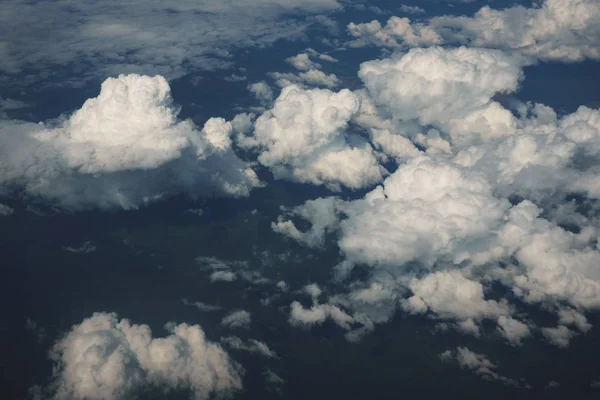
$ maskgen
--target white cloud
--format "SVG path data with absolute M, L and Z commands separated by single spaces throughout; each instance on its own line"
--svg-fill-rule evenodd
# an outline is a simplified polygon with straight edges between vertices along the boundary
M 248 311 L 242 310 L 238 310 L 230 313 L 222 318 L 221 325 L 231 328 L 249 328 L 251 321 L 251 315 Z
M 363 81 L 375 105 L 396 119 L 403 120 L 417 119 L 422 125 L 435 124 L 442 128 L 452 127 L 456 131 L 455 136 L 466 131 L 471 134 L 473 130 L 476 119 L 471 123 L 467 122 L 469 113 L 480 109 L 479 115 L 486 112 L 490 112 L 489 118 L 494 118 L 493 123 L 499 118 L 486 108 L 495 107 L 490 99 L 498 92 L 511 92 L 516 90 L 522 74 L 519 64 L 513 59 L 498 51 L 460 47 L 456 49 L 446 50 L 439 47 L 432 47 L 427 49 L 412 49 L 404 55 L 393 58 L 366 62 L 361 65 L 359 76 Z M 462 130 L 457 127 L 458 123 L 466 124 Z
M 292 302 L 289 319 L 290 324 L 294 326 L 301 326 L 310 328 L 315 325 L 322 325 L 327 319 L 331 319 L 335 323 L 342 328 L 346 330 L 351 330 L 351 325 L 357 322 L 361 323 L 362 321 L 351 316 L 335 305 L 327 304 L 318 304 L 315 299 L 313 305 L 310 309 L 305 308 L 297 301 Z
M 416 6 L 401 5 L 399 8 L 400 11 L 404 13 L 411 14 L 421 14 L 425 13 L 425 10 L 423 8 Z
M 55 399 L 87 399 L 108 400 L 134 398 L 140 390 L 155 386 L 167 389 L 190 388 L 195 399 L 204 400 L 214 395 L 223 396 L 242 388 L 241 367 L 230 359 L 226 352 L 218 345 L 207 340 L 203 331 L 198 325 L 168 324 L 169 336 L 162 338 L 153 338 L 150 328 L 146 325 L 131 324 L 127 319 L 119 320 L 115 314 L 105 313 L 97 313 L 77 325 L 53 346 L 50 355 L 55 364 Z
M 410 19 L 406 18 L 401 18 L 393 16 L 388 20 L 386 25 L 382 26 L 380 22 L 376 20 L 366 23 L 358 24 L 350 23 L 347 28 L 351 36 L 356 38 L 348 44 L 353 47 L 360 47 L 368 45 L 372 45 L 395 48 L 407 47 L 423 47 L 442 44 L 443 40 L 435 30 L 428 26 L 421 23 L 411 23 Z
M 237 275 L 233 272 L 229 271 L 216 271 L 211 274 L 209 278 L 211 282 L 231 282 L 237 279 Z
M 261 152 L 257 160 L 263 165 L 269 167 L 277 178 L 328 186 L 333 189 L 338 189 L 341 185 L 354 189 L 365 187 L 382 179 L 383 170 L 379 165 L 370 146 L 364 142 L 350 145 L 344 133 L 351 118 L 359 110 L 359 100 L 352 92 L 346 89 L 336 92 L 325 89 L 305 89 L 292 85 L 284 88 L 271 109 L 262 114 L 255 123 L 253 136 L 240 138 L 239 145 L 248 148 L 258 148 Z
M 431 18 L 427 23 L 412 23 L 406 18 L 391 17 L 384 27 L 376 21 L 365 24 L 348 24 L 348 30 L 356 39 L 350 45 L 361 46 L 370 44 L 387 47 L 415 47 L 434 44 L 461 45 L 482 48 L 494 48 L 518 52 L 536 59 L 560 61 L 580 61 L 584 59 L 600 59 L 600 29 L 597 22 L 600 18 L 600 4 L 594 0 L 545 0 L 538 6 L 527 8 L 520 5 L 502 10 L 496 10 L 484 5 L 473 17 L 455 16 L 443 16 Z
M 500 304 L 493 300 L 485 300 L 482 285 L 478 282 L 472 281 L 466 278 L 458 271 L 451 270 L 449 271 L 441 271 L 430 274 L 421 279 L 413 279 L 408 286 L 414 294 L 403 303 L 403 307 L 408 311 L 415 313 L 422 313 L 430 310 L 443 318 L 456 318 L 464 320 L 471 318 L 493 317 L 508 313 L 506 305 Z
M 520 345 L 523 339 L 531 334 L 530 329 L 527 325 L 511 317 L 507 317 L 503 315 L 498 317 L 498 330 L 511 344 L 516 345 Z
M 275 72 L 270 74 L 276 81 L 276 83 L 279 87 L 284 88 L 288 86 L 293 85 L 300 87 L 313 87 L 317 86 L 332 89 L 339 85 L 339 79 L 334 73 L 327 74 L 320 70 L 316 69 L 309 69 L 309 70 L 296 74 Z
M 270 104 L 273 99 L 273 93 L 271 88 L 265 81 L 261 81 L 248 85 L 248 89 L 254 96 L 258 100 L 263 104 Z
M 268 358 L 278 358 L 277 354 L 273 351 L 263 342 L 253 339 L 249 339 L 245 342 L 241 338 L 234 336 L 227 337 L 222 337 L 221 342 L 231 348 L 231 349 L 249 352 L 252 353 L 256 353 Z
M 200 132 L 190 120 L 178 120 L 168 84 L 161 76 L 122 75 L 116 78 L 108 78 L 103 84 L 98 97 L 90 99 L 68 119 L 41 124 L 35 124 L 8 120 L 0 121 L 0 186 L 7 190 L 22 188 L 27 195 L 43 197 L 66 208 L 134 208 L 167 196 L 183 192 L 200 196 L 214 194 L 238 197 L 248 196 L 250 191 L 260 184 L 254 171 L 232 151 L 228 136 L 232 125 L 221 119 L 210 119 Z
M 187 306 L 194 307 L 200 311 L 203 312 L 211 312 L 218 311 L 222 309 L 222 307 L 209 304 L 197 301 L 196 302 L 192 302 L 185 298 L 182 298 L 182 303 Z
M 570 341 L 577 333 L 571 330 L 563 325 L 559 325 L 556 327 L 545 327 L 541 329 L 543 336 L 552 344 L 558 347 L 563 348 L 568 347 Z
M 289 63 L 297 69 L 301 71 L 307 71 L 313 69 L 320 69 L 321 65 L 312 61 L 307 53 L 300 53 L 295 56 L 287 58 L 285 61 Z
M 497 366 L 493 363 L 484 355 L 476 353 L 465 347 L 457 347 L 455 351 L 448 350 L 441 354 L 440 357 L 443 361 L 455 361 L 461 368 L 470 370 L 484 379 L 499 382 L 507 386 L 528 388 L 529 385 L 519 382 L 516 380 L 500 375 L 496 370 Z

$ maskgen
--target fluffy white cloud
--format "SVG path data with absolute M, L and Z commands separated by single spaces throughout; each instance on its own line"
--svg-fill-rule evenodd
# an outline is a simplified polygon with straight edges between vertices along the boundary
M 238 310 L 230 313 L 224 317 L 221 322 L 221 325 L 231 328 L 248 328 L 251 323 L 251 315 L 248 311 L 242 310 Z
M 202 130 L 198 130 L 190 120 L 177 120 L 177 112 L 172 100 L 168 83 L 160 76 L 121 75 L 117 78 L 109 78 L 103 83 L 98 97 L 90 99 L 69 118 L 63 121 L 52 121 L 47 124 L 35 124 L 8 120 L 0 121 L 0 187 L 5 190 L 20 188 L 31 196 L 40 196 L 68 208 L 134 208 L 163 197 L 183 192 L 198 196 L 214 194 L 239 197 L 247 196 L 252 189 L 260 184 L 254 171 L 232 151 L 230 139 L 231 124 L 221 119 L 211 118 Z
M 541 329 L 543 336 L 552 344 L 558 347 L 563 348 L 568 347 L 570 341 L 577 333 L 574 331 L 563 325 L 559 325 L 556 327 L 545 327 Z
M 248 89 L 261 103 L 266 104 L 270 104 L 273 99 L 273 92 L 270 86 L 264 81 L 260 81 L 249 85 Z
M 346 257 L 355 262 L 397 268 L 411 261 L 415 261 L 426 267 L 430 267 L 439 260 L 446 260 L 457 264 L 469 258 L 470 254 L 478 251 L 481 241 L 485 241 L 495 227 L 499 226 L 509 205 L 506 201 L 499 200 L 492 195 L 491 188 L 484 176 L 452 164 L 438 162 L 426 157 L 417 157 L 402 166 L 362 200 L 352 203 L 343 210 L 349 217 L 341 222 L 341 236 L 339 245 Z
M 321 65 L 312 61 L 307 53 L 300 53 L 295 56 L 285 59 L 289 63 L 297 69 L 303 71 L 307 71 L 313 69 L 320 69 Z
M 433 124 L 443 128 L 452 127 L 456 131 L 453 136 L 466 131 L 470 134 L 477 133 L 476 124 L 483 125 L 483 133 L 492 126 L 511 119 L 507 116 L 497 114 L 503 112 L 489 100 L 498 92 L 511 92 L 516 90 L 522 74 L 518 62 L 499 51 L 461 47 L 456 49 L 446 50 L 439 47 L 432 47 L 427 49 L 412 49 L 407 53 L 398 57 L 367 62 L 362 64 L 359 73 L 375 105 L 394 118 L 401 120 L 417 120 L 424 125 Z M 469 114 L 478 111 L 477 118 Z M 461 129 L 457 126 L 458 122 L 464 125 Z
M 372 45 L 395 48 L 407 47 L 423 47 L 442 44 L 443 40 L 437 32 L 432 28 L 421 23 L 411 23 L 410 19 L 406 18 L 400 18 L 394 16 L 389 19 L 384 27 L 380 22 L 374 20 L 368 23 L 363 23 L 359 24 L 351 23 L 348 26 L 348 31 L 355 39 L 348 44 L 353 47 L 359 47 L 368 45 Z
M 226 352 L 218 345 L 207 340 L 203 331 L 198 325 L 168 324 L 170 335 L 163 338 L 153 338 L 149 326 L 132 324 L 127 319 L 119 320 L 115 314 L 105 313 L 97 313 L 77 325 L 53 346 L 50 355 L 55 364 L 55 399 L 86 399 L 109 400 L 134 398 L 141 391 L 153 386 L 169 389 L 188 388 L 192 391 L 195 399 L 204 400 L 214 395 L 223 396 L 242 388 L 241 367 L 230 359 Z
M 600 60 L 600 29 L 597 22 L 600 18 L 600 6 L 596 0 L 546 0 L 538 6 L 527 8 L 520 5 L 502 10 L 496 10 L 484 5 L 473 17 L 455 16 L 443 16 L 431 18 L 427 23 L 412 23 L 406 18 L 391 17 L 384 27 L 378 21 L 362 24 L 348 24 L 348 31 L 355 39 L 349 43 L 355 46 L 373 45 L 394 48 L 427 46 L 433 44 L 464 45 L 480 48 L 494 48 L 519 52 L 534 59 L 567 61 L 579 61 L 587 58 Z
M 335 92 L 325 89 L 303 89 L 293 85 L 284 88 L 271 109 L 262 114 L 255 123 L 253 136 L 242 137 L 238 144 L 247 148 L 258 148 L 261 152 L 257 161 L 271 169 L 276 178 L 285 179 L 328 186 L 336 190 L 341 185 L 354 189 L 365 187 L 382 179 L 383 169 L 378 163 L 369 144 L 365 142 L 350 145 L 344 133 L 351 118 L 359 110 L 359 101 L 356 95 L 347 89 Z

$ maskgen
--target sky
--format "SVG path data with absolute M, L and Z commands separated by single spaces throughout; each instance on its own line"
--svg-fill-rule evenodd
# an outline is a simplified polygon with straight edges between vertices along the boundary
M 0 395 L 10 400 L 253 399 L 446 397 L 461 398 L 597 398 L 600 392 L 600 218 L 600 3 L 596 0 L 483 1 L 477 0 L 304 0 L 54 1 L 8 0 L 0 3 Z

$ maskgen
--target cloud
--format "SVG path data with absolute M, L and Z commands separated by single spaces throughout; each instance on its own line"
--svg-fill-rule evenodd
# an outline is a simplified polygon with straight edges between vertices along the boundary
M 500 111 L 491 99 L 497 92 L 511 92 L 515 91 L 522 76 L 520 65 L 516 60 L 499 51 L 461 47 L 456 49 L 446 50 L 439 47 L 432 47 L 427 49 L 412 49 L 404 55 L 392 58 L 366 62 L 361 65 L 359 76 L 363 82 L 375 106 L 396 120 L 416 120 L 423 125 L 432 124 L 441 129 L 453 129 L 451 134 L 454 139 L 461 134 L 472 134 L 478 132 L 474 122 L 482 124 L 496 116 L 484 114 Z M 478 111 L 477 118 L 472 115 L 473 123 L 469 123 L 469 114 Z M 484 130 L 481 134 L 490 134 Z
M 421 14 L 425 13 L 425 10 L 423 8 L 416 6 L 401 5 L 399 8 L 400 11 L 404 13 L 411 14 Z
M 258 354 L 268 358 L 278 358 L 277 354 L 273 351 L 263 342 L 253 339 L 248 339 L 245 344 L 241 338 L 234 336 L 230 336 L 228 337 L 222 337 L 221 342 L 231 348 L 231 349 L 249 352 Z
M 539 5 L 528 8 L 519 5 L 502 10 L 496 10 L 484 5 L 473 17 L 455 16 L 443 16 L 431 18 L 428 23 L 412 23 L 406 18 L 391 17 L 384 27 L 376 21 L 365 24 L 348 24 L 348 30 L 356 39 L 349 44 L 356 46 L 372 45 L 396 48 L 415 47 L 434 44 L 445 44 L 450 46 L 463 45 L 481 48 L 493 48 L 518 52 L 534 59 L 569 62 L 580 61 L 586 59 L 600 59 L 600 29 L 596 23 L 600 16 L 600 6 L 596 0 L 545 0 Z
M 249 328 L 251 321 L 251 315 L 248 311 L 242 310 L 238 310 L 230 313 L 221 320 L 221 325 L 231 328 Z
M 305 87 L 323 87 L 332 89 L 338 86 L 340 82 L 337 76 L 333 73 L 327 74 L 320 70 L 316 69 L 310 69 L 308 70 L 297 74 L 291 73 L 286 73 L 274 72 L 269 75 L 275 80 L 276 85 L 282 88 L 293 85 L 304 88 Z
M 14 214 L 14 209 L 10 207 L 3 204 L 0 204 L 0 217 L 5 217 Z
M 442 44 L 443 40 L 435 30 L 428 26 L 421 23 L 411 23 L 410 19 L 406 18 L 401 18 L 393 16 L 388 20 L 386 25 L 382 26 L 380 22 L 376 20 L 366 23 L 357 24 L 353 23 L 348 24 L 348 31 L 351 36 L 355 38 L 348 44 L 352 47 L 361 47 L 371 45 L 394 48 L 409 47 L 424 47 Z
M 440 357 L 443 361 L 455 361 L 461 368 L 471 370 L 476 374 L 482 377 L 482 379 L 499 382 L 507 386 L 529 388 L 529 385 L 523 383 L 513 379 L 500 375 L 495 371 L 497 366 L 490 361 L 486 356 L 474 352 L 465 347 L 457 347 L 455 351 L 448 350 L 441 354 Z
M 168 83 L 160 76 L 121 75 L 104 81 L 98 97 L 89 99 L 67 119 L 38 124 L 7 120 L 0 121 L 0 190 L 10 191 L 17 188 L 31 197 L 41 197 L 69 209 L 98 208 L 135 208 L 167 196 L 184 193 L 194 196 L 217 195 L 239 197 L 249 196 L 251 189 L 260 185 L 255 172 L 232 151 L 229 137 L 232 127 L 230 123 L 218 118 L 209 119 L 202 130 L 198 130 L 190 120 L 177 120 L 177 109 L 173 104 Z
M 218 345 L 207 340 L 203 331 L 198 325 L 168 324 L 167 328 L 172 334 L 163 338 L 153 338 L 149 326 L 132 324 L 126 319 L 119 320 L 115 313 L 94 313 L 92 317 L 86 319 L 77 325 L 53 346 L 49 356 L 56 363 L 54 399 L 89 399 L 108 400 L 132 398 L 150 386 L 171 389 L 187 388 L 191 390 L 195 399 L 203 400 L 215 395 L 224 396 L 242 388 L 241 375 L 243 371 L 239 365 L 230 359 L 226 352 Z
M 215 282 L 231 282 L 235 280 L 237 280 L 237 276 L 234 272 L 228 271 L 214 271 L 210 276 L 210 281 L 214 283 Z
M 301 71 L 308 71 L 312 69 L 320 69 L 321 65 L 312 61 L 307 53 L 300 53 L 295 56 L 287 58 L 285 61 L 292 65 L 295 68 Z
M 0 4 L 0 24 L 8 30 L 1 47 L 0 71 L 10 74 L 31 71 L 27 79 L 18 84 L 31 84 L 43 77 L 68 75 L 68 83 L 80 84 L 82 80 L 125 73 L 161 74 L 173 80 L 197 69 L 208 70 L 230 66 L 232 62 L 227 50 L 238 48 L 269 45 L 281 39 L 298 37 L 308 25 L 302 16 L 328 13 L 339 9 L 342 5 L 336 0 L 314 0 L 299 2 L 287 0 L 255 0 L 234 5 L 215 0 L 203 1 L 186 0 L 173 4 L 157 4 L 150 0 L 142 0 L 134 4 L 115 0 L 106 0 L 101 3 L 88 0 L 76 2 L 65 0 L 34 5 L 24 0 Z M 58 84 L 63 84 L 65 80 L 57 79 Z
M 559 325 L 556 327 L 545 327 L 541 329 L 543 336 L 552 344 L 560 348 L 564 348 L 568 347 L 570 341 L 577 333 L 563 325 Z
M 182 303 L 187 306 L 195 307 L 197 309 L 202 312 L 211 312 L 218 311 L 222 309 L 222 307 L 209 304 L 197 301 L 196 302 L 192 302 L 185 298 L 182 298 Z
M 263 81 L 261 81 L 248 85 L 248 90 L 252 93 L 254 97 L 262 103 L 266 105 L 271 103 L 273 99 L 273 94 L 272 90 L 268 84 Z
M 63 246 L 62 248 L 67 251 L 73 253 L 80 253 L 85 254 L 93 252 L 97 251 L 96 250 L 96 246 L 90 241 L 86 241 L 79 247 Z
M 545 105 L 515 102 L 511 111 L 492 99 L 499 92 L 515 92 L 523 76 L 519 59 L 496 50 L 432 47 L 362 64 L 359 74 L 367 89 L 353 92 L 361 104 L 351 121 L 368 130 L 372 143 L 398 164 L 396 171 L 361 199 L 347 201 L 334 197 L 311 200 L 282 214 L 271 228 L 309 247 L 322 247 L 328 238 L 336 240 L 343 257 L 332 273 L 339 282 L 347 278 L 356 265 L 367 266 L 367 275 L 337 297 L 346 309 L 363 312 L 374 321 L 386 322 L 396 310 L 398 299 L 405 310 L 415 313 L 430 312 L 437 318 L 454 319 L 458 329 L 479 336 L 479 319 L 490 318 L 498 324 L 497 331 L 516 346 L 536 327 L 513 317 L 514 305 L 485 299 L 483 288 L 490 282 L 499 282 L 529 304 L 541 304 L 558 314 L 561 326 L 575 325 L 582 332 L 590 328 L 582 312 L 600 307 L 600 279 L 594 266 L 599 262 L 595 205 L 586 211 L 580 206 L 598 198 L 598 138 L 600 134 L 600 111 L 583 106 L 572 114 L 561 116 Z M 308 222 L 306 229 L 298 230 L 297 219 Z M 317 308 L 313 315 L 324 315 Z
M 259 149 L 258 162 L 270 168 L 276 178 L 327 186 L 338 190 L 342 185 L 352 189 L 365 187 L 382 179 L 383 169 L 379 165 L 370 145 L 364 142 L 350 143 L 344 132 L 351 118 L 359 110 L 359 100 L 351 91 L 344 89 L 338 92 L 333 92 L 327 89 L 304 89 L 294 85 L 284 88 L 271 109 L 263 113 L 255 122 L 253 135 L 240 138 L 239 143 L 241 147 Z

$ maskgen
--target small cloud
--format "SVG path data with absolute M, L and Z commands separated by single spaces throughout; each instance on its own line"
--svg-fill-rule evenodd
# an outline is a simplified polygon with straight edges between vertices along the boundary
M 66 251 L 73 253 L 82 254 L 86 254 L 97 251 L 96 250 L 96 246 L 90 241 L 85 241 L 82 245 L 78 247 L 65 246 L 61 247 Z
M 242 310 L 238 310 L 232 312 L 223 318 L 220 325 L 227 327 L 232 328 L 249 328 L 251 323 L 251 315 L 248 311 Z

